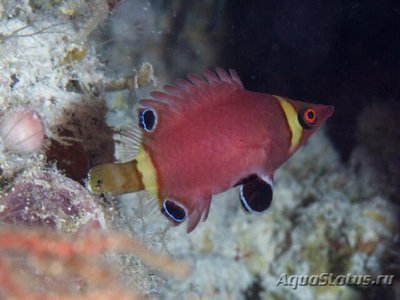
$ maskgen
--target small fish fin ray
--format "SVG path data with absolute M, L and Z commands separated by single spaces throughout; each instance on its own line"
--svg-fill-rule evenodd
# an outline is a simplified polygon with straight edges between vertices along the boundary
M 141 145 L 142 135 L 142 131 L 137 124 L 133 122 L 130 122 L 117 131 L 113 136 L 115 142 L 114 151 L 114 155 L 118 162 L 125 162 L 132 161 L 139 151 Z
M 270 206 L 272 201 L 273 195 L 273 182 L 272 177 L 266 176 L 261 177 L 255 174 L 253 174 L 243 179 L 239 182 L 240 186 L 240 192 L 239 196 L 243 209 L 248 213 L 262 213 L 266 211 Z
M 211 203 L 211 199 L 210 199 L 207 206 L 206 207 L 203 214 L 203 222 L 207 220 L 209 214 Z
M 144 187 L 140 173 L 137 168 L 137 161 L 135 160 L 123 163 L 109 163 L 96 166 L 89 171 L 88 176 L 87 188 L 94 194 L 111 193 L 116 195 L 139 191 L 144 189 Z
M 151 106 L 157 110 L 159 114 L 174 112 L 186 111 L 197 106 L 192 104 L 201 105 L 215 101 L 224 101 L 233 91 L 245 89 L 238 75 L 234 70 L 230 69 L 227 71 L 221 68 L 217 68 L 215 72 L 207 69 L 204 73 L 204 78 L 193 74 L 188 75 L 188 79 L 186 80 L 179 79 L 175 81 L 175 85 L 164 85 L 164 92 L 157 91 L 150 94 L 153 99 L 146 99 L 138 102 L 143 106 Z
M 159 211 L 159 207 L 160 207 L 158 199 L 147 192 L 145 191 L 146 192 L 141 192 L 136 194 L 138 202 L 136 203 L 133 214 L 138 218 L 145 216 L 151 215 L 155 215 L 160 216 L 161 214 Z
M 189 213 L 188 218 L 187 233 L 189 233 L 194 230 L 200 221 L 203 215 L 203 222 L 207 219 L 209 212 L 211 201 L 211 197 L 209 198 L 203 199 L 196 201 L 196 209 L 195 209 Z

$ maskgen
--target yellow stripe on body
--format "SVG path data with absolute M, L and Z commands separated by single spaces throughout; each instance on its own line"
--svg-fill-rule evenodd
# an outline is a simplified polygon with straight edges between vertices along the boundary
M 298 114 L 296 110 L 291 103 L 290 103 L 281 97 L 279 96 L 274 95 L 274 97 L 278 99 L 281 106 L 285 114 L 291 133 L 291 141 L 289 149 L 289 151 L 291 154 L 294 150 L 299 144 L 302 134 L 303 129 L 299 123 L 298 120 Z
M 138 171 L 142 174 L 142 180 L 145 190 L 149 192 L 150 194 L 156 198 L 157 198 L 158 192 L 157 175 L 156 170 L 153 164 L 150 156 L 148 152 L 142 146 L 139 150 L 139 152 L 135 158 L 137 162 L 137 167 Z

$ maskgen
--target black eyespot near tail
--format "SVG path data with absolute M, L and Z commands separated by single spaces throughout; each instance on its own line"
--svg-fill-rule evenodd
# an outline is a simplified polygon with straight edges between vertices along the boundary
M 165 216 L 175 223 L 181 223 L 186 220 L 187 216 L 187 211 L 185 207 L 181 204 L 172 200 L 167 199 L 163 201 L 163 205 L 161 211 Z
M 156 111 L 151 108 L 147 108 L 139 110 L 139 126 L 148 132 L 152 132 L 156 127 L 157 121 L 157 115 Z
M 273 196 L 273 191 L 272 180 L 269 178 L 262 178 L 256 175 L 252 175 L 241 181 L 243 182 L 240 188 L 240 198 L 242 206 L 246 212 L 251 213 L 261 213 L 268 209 L 271 204 Z

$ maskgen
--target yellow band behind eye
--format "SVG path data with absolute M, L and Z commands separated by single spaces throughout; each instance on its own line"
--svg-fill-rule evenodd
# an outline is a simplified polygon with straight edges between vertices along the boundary
M 294 150 L 299 144 L 302 134 L 303 129 L 299 123 L 298 120 L 298 115 L 296 110 L 291 103 L 290 103 L 282 98 L 282 97 L 274 95 L 274 97 L 278 99 L 281 106 L 285 114 L 286 118 L 291 134 L 291 141 L 289 149 L 289 151 L 291 154 Z
M 149 192 L 152 196 L 157 197 L 158 189 L 156 170 L 149 154 L 143 147 L 141 147 L 138 154 L 135 158 L 137 162 L 137 168 L 139 172 L 140 172 L 142 176 L 142 180 L 145 190 Z

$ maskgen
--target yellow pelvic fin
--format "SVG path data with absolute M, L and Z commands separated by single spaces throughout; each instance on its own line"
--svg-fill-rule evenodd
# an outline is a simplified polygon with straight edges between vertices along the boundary
M 151 158 L 148 152 L 142 147 L 141 147 L 138 154 L 135 159 L 137 160 L 137 168 L 139 172 L 140 172 L 142 176 L 142 180 L 145 190 L 149 192 L 153 197 L 157 198 L 158 194 L 158 192 L 157 173 Z
M 89 178 L 87 186 L 90 191 L 95 194 L 105 193 L 108 192 L 116 194 L 121 194 L 143 190 L 144 186 L 142 182 L 142 177 L 137 168 L 138 163 L 135 159 L 131 161 L 123 163 L 110 163 L 97 166 L 93 168 L 89 171 Z
M 291 141 L 290 145 L 289 150 L 290 153 L 294 151 L 295 149 L 299 144 L 302 134 L 303 129 L 299 123 L 298 120 L 298 115 L 296 110 L 291 103 L 290 103 L 281 97 L 279 96 L 274 95 L 274 97 L 278 99 L 281 106 L 285 114 L 289 127 L 291 134 Z

